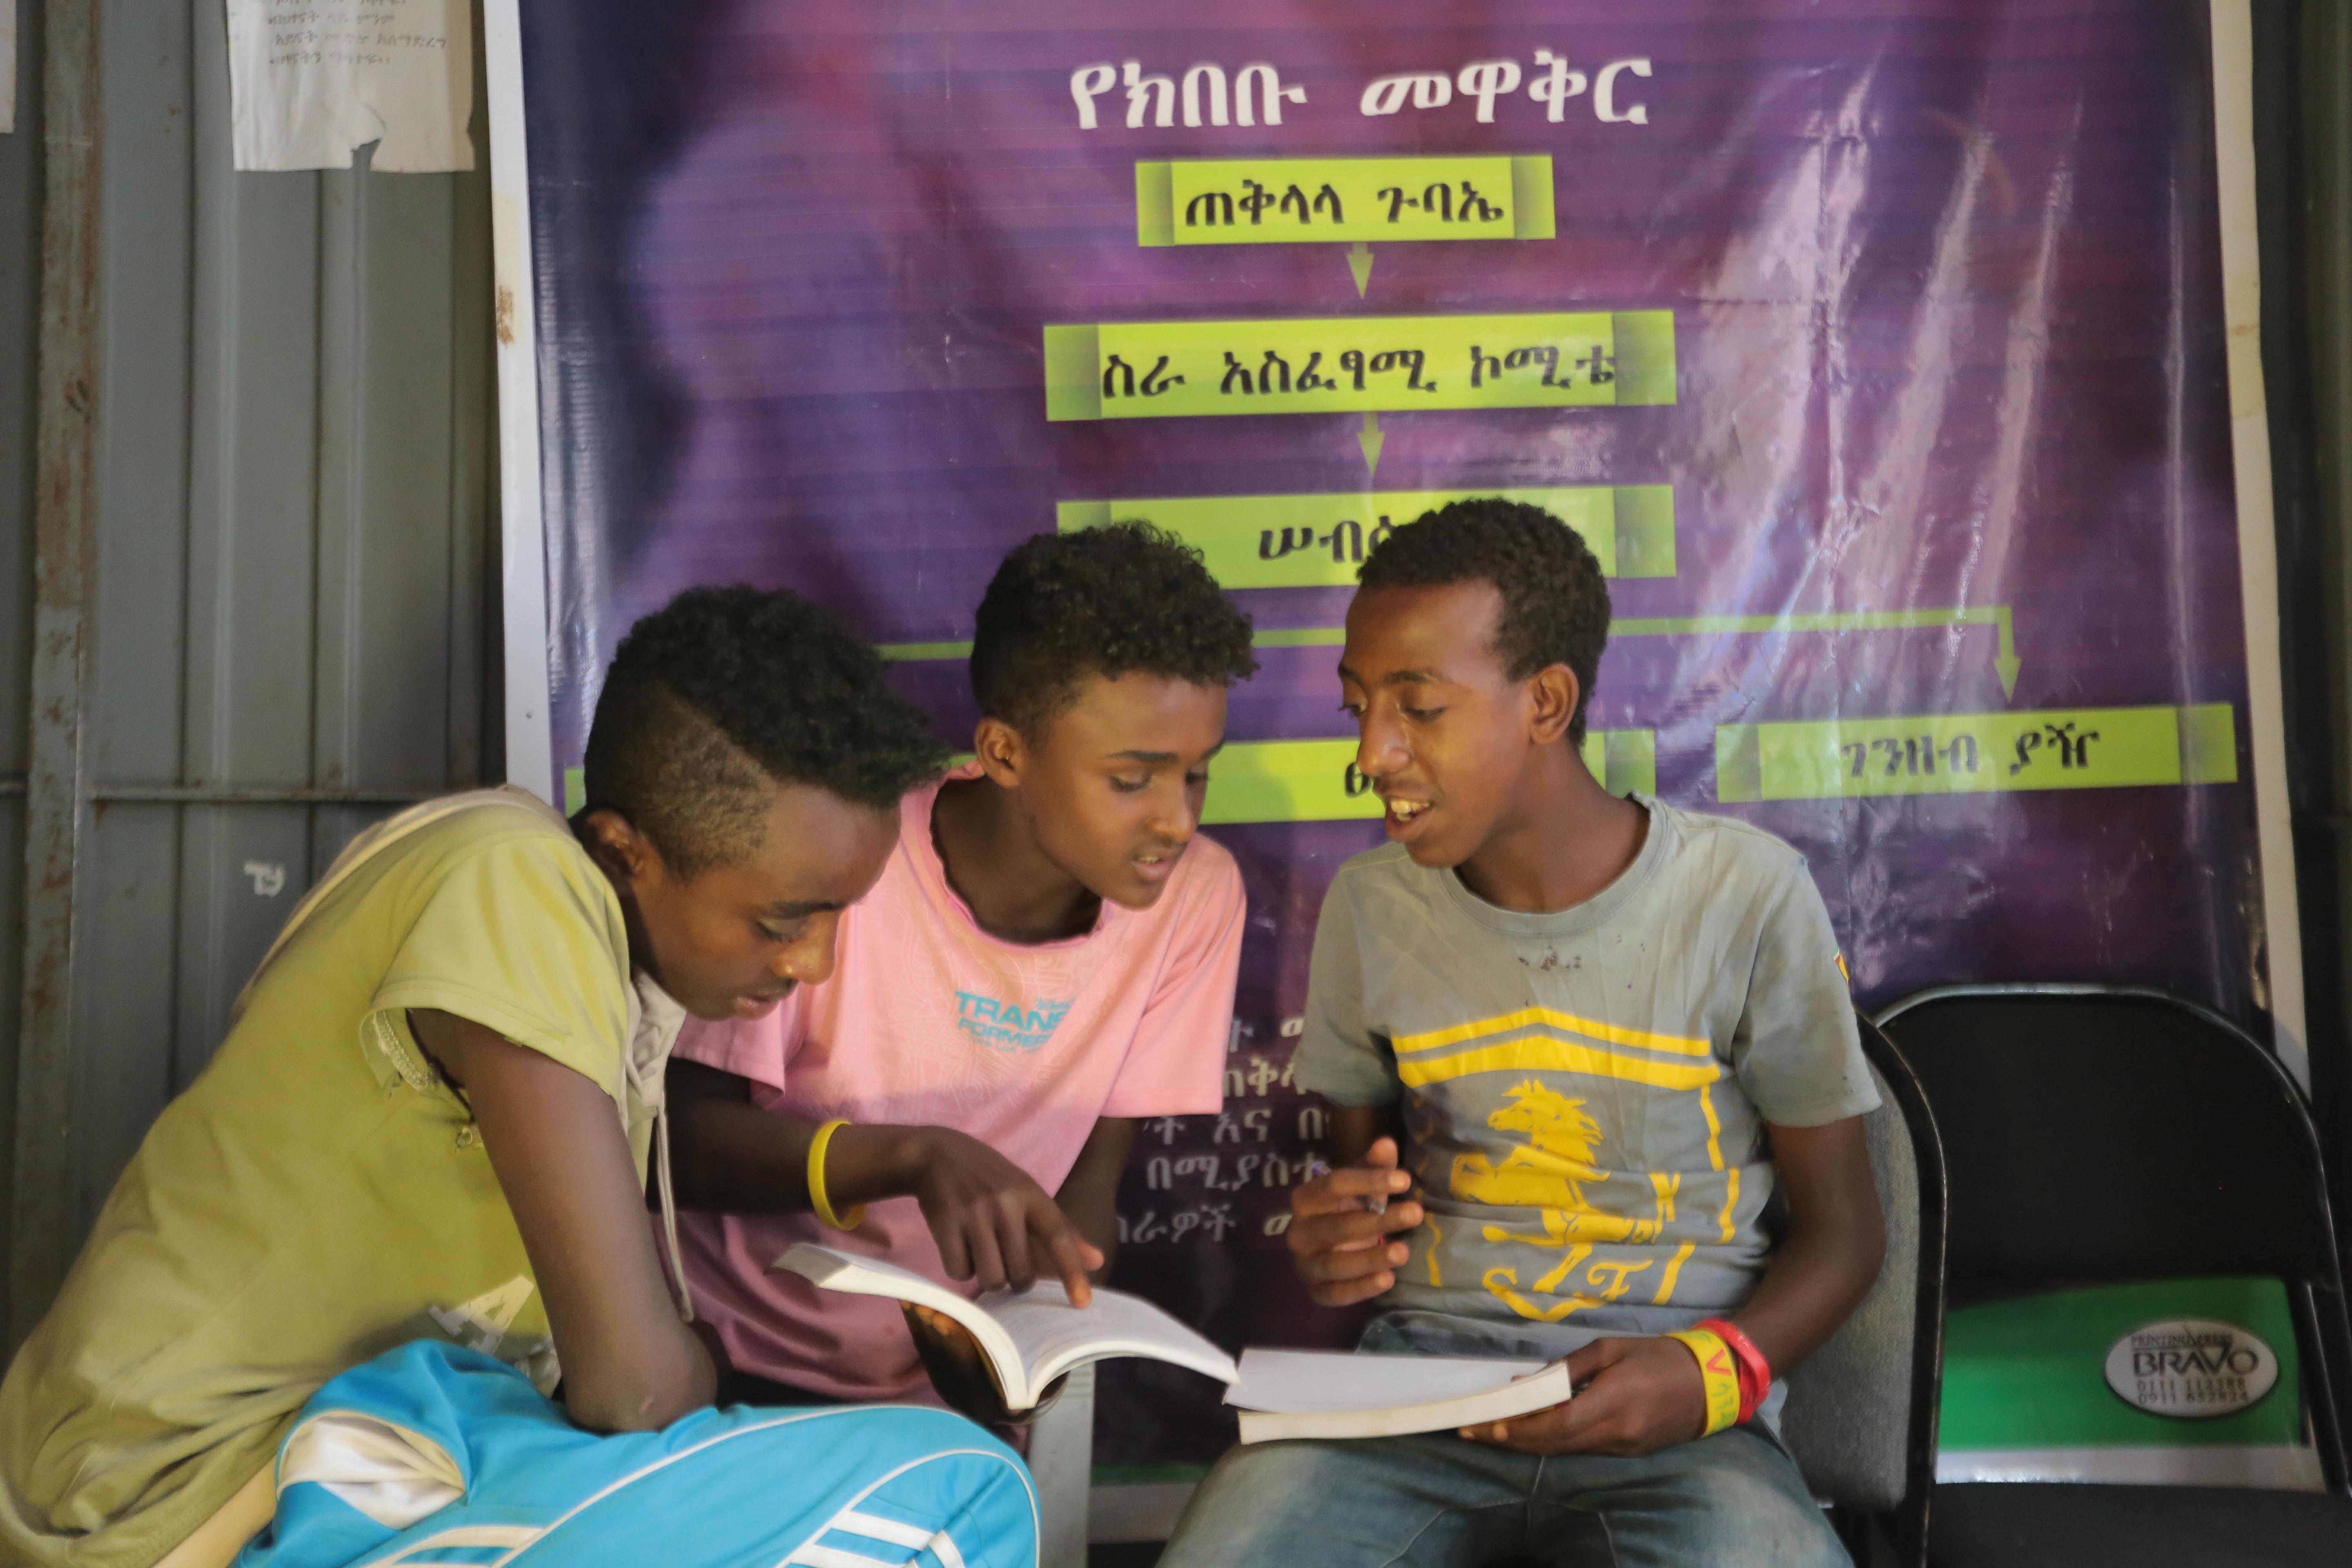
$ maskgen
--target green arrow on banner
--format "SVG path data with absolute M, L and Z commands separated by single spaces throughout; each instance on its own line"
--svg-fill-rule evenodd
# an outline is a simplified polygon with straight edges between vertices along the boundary
M 2014 649 L 2011 610 L 2007 606 L 1969 606 L 1946 609 L 1662 618 L 1626 618 L 1612 622 L 1612 634 L 1623 636 L 1725 633 L 1766 633 L 1777 631 L 1842 632 L 1928 628 L 1964 626 L 1994 626 L 1999 635 L 1994 664 L 2007 699 L 2013 696 L 2020 662 Z
M 877 650 L 885 660 L 915 662 L 968 658 L 973 647 L 971 641 L 939 641 L 877 645 Z
M 1612 637 L 1788 632 L 1837 633 L 1988 626 L 1996 627 L 2000 637 L 1995 665 L 2008 697 L 2013 693 L 2019 661 L 2014 651 L 2010 606 L 1969 606 L 1912 610 L 1679 617 L 1627 617 L 1612 623 Z M 1345 644 L 1344 627 L 1259 628 L 1253 641 L 1257 647 L 1336 647 Z M 970 642 L 880 644 L 878 652 L 894 660 L 940 659 L 968 657 Z M 1364 439 L 1368 464 L 1376 462 L 1381 441 L 1374 416 L 1368 414 Z
M 1367 411 L 1363 416 L 1363 426 L 1359 440 L 1368 468 L 1368 481 L 1376 472 L 1384 440 L 1376 412 Z
M 1969 606 L 1898 611 L 1622 619 L 1612 622 L 1612 634 L 1621 636 L 1766 633 L 1777 631 L 1843 632 L 1930 628 L 1966 626 L 1994 626 L 1999 633 L 1995 663 L 2006 698 L 2013 696 L 2020 662 L 2014 649 L 2011 609 L 2007 606 Z
M 1254 646 L 1259 647 L 1339 647 L 1345 644 L 1344 627 L 1305 627 L 1300 628 L 1259 628 L 1254 638 Z
M 2002 684 L 2005 699 L 2013 699 L 2020 661 L 2015 654 L 2011 615 L 2009 607 L 2003 606 L 1997 609 L 1999 642 L 1995 666 Z
M 1351 738 L 1234 742 L 1226 747 L 1213 764 L 1202 820 L 1210 825 L 1263 822 L 1297 822 L 1379 818 L 1386 808 L 1352 765 L 1359 743 Z M 1580 750 L 1588 767 L 1613 794 L 1656 793 L 1655 736 L 1650 730 L 1594 731 L 1586 732 Z
M 1347 253 L 1348 262 L 1360 299 L 1365 296 L 1373 262 L 1373 256 L 1370 245 L 1359 239 Z
M 2007 693 L 2012 693 L 2018 664 L 2011 631 L 2011 612 L 2008 606 L 1973 606 L 1945 609 L 1680 617 L 1625 617 L 1612 622 L 1612 636 L 1754 634 L 1785 631 L 1833 633 L 1944 627 L 1958 626 L 1995 626 L 2000 632 L 1999 651 L 1995 662 Z M 1340 627 L 1262 628 L 1255 639 L 1258 647 L 1341 646 L 1346 637 Z

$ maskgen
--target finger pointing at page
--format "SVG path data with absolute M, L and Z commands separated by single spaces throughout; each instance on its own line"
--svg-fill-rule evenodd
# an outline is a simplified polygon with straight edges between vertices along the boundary
M 1042 1194 L 1030 1209 L 1032 1229 L 1051 1257 L 1055 1272 L 1060 1276 L 1071 1303 L 1081 1308 L 1088 1305 L 1093 1298 L 1089 1271 L 1103 1266 L 1103 1253 L 1081 1237 L 1058 1205 Z

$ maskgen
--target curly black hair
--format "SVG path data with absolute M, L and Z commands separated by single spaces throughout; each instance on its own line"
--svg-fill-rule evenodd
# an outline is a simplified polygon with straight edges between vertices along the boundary
M 1033 736 L 1075 698 L 1079 682 L 1091 674 L 1113 678 L 1136 670 L 1204 685 L 1227 685 L 1255 673 L 1251 619 L 1229 601 L 1202 564 L 1200 552 L 1145 521 L 1120 521 L 1066 533 L 1035 535 L 1014 549 L 999 567 L 979 606 L 970 666 L 971 685 L 982 710 Z
M 1503 598 L 1493 647 L 1511 679 L 1523 679 L 1553 664 L 1564 664 L 1576 677 L 1580 693 L 1568 735 L 1572 745 L 1580 744 L 1586 730 L 1586 710 L 1611 624 L 1612 601 L 1597 559 L 1581 537 L 1550 513 L 1533 505 L 1489 497 L 1454 501 L 1397 529 L 1372 549 L 1358 573 L 1360 588 L 1441 585 L 1476 581 L 1492 583 Z
M 881 657 L 834 616 L 792 593 L 740 586 L 691 588 L 635 625 L 617 648 L 596 706 L 584 760 L 585 809 L 614 809 L 648 837 L 672 872 L 687 879 L 713 865 L 738 862 L 760 848 L 772 786 L 779 783 L 811 784 L 853 803 L 882 810 L 942 767 L 946 756 L 922 710 L 887 688 Z

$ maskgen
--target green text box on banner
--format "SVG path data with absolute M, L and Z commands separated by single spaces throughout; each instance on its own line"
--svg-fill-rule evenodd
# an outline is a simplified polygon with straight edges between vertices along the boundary
M 1358 742 L 1348 739 L 1237 742 L 1228 746 L 1213 760 L 1202 819 L 1206 825 L 1380 818 L 1384 809 L 1379 798 L 1352 770 Z M 1586 732 L 1581 750 L 1588 767 L 1615 794 L 1655 792 L 1654 733 L 1648 730 L 1591 731 Z
M 1358 742 L 1344 739 L 1234 742 L 1214 759 L 1202 820 L 1208 825 L 1380 818 L 1384 814 L 1381 801 L 1351 770 Z M 1588 731 L 1580 750 L 1589 769 L 1614 793 L 1655 793 L 1654 732 L 1646 730 Z M 584 804 L 583 769 L 565 770 L 566 813 L 576 813 Z M 971 760 L 968 752 L 955 757 L 957 765 Z
M 1182 160 L 1136 164 L 1138 241 L 1142 247 L 1321 242 L 1552 238 L 1555 233 L 1550 156 L 1483 156 Z
M 1143 321 L 1046 326 L 1044 330 L 1047 414 L 1053 421 L 1265 414 L 1661 405 L 1675 401 L 1673 313 L 1655 311 Z
M 2231 783 L 2237 776 L 2233 719 L 2228 703 L 1837 720 L 1717 727 L 1717 796 L 1727 802 Z
M 1130 518 L 1149 521 L 1201 550 L 1209 571 L 1227 588 L 1352 586 L 1365 553 L 1392 529 L 1453 501 L 1487 496 L 1533 505 L 1549 512 L 1580 535 L 1593 551 L 1606 577 L 1673 576 L 1675 570 L 1674 500 L 1670 485 L 1520 489 L 1142 499 L 1059 503 L 1056 521 L 1062 532 Z

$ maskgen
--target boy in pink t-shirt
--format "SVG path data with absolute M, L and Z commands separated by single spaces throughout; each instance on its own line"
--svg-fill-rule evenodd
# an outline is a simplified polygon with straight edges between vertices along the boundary
M 1118 1237 L 1114 1196 L 1139 1119 L 1218 1111 L 1245 902 L 1237 868 L 1221 846 L 1195 836 L 1211 759 L 1223 743 L 1228 684 L 1254 672 L 1250 623 L 1220 592 L 1194 552 L 1149 526 L 1127 523 L 1032 539 L 1005 559 L 980 606 L 970 669 L 981 710 L 973 761 L 902 799 L 899 844 L 874 891 L 841 916 L 835 968 L 797 975 L 800 987 L 766 1016 L 688 1028 L 669 1070 L 683 1258 L 698 1315 L 712 1322 L 735 1369 L 737 1400 L 900 1398 L 923 1384 L 923 1363 L 895 1303 L 821 1290 L 768 1266 L 794 1241 L 814 1240 L 979 1289 L 1058 1275 L 1078 1300 L 1107 1268 Z M 862 1224 L 835 1232 L 811 1213 L 807 1151 L 822 1125 L 839 1120 L 823 1157 L 825 1196 L 839 1214 L 867 1205 Z

